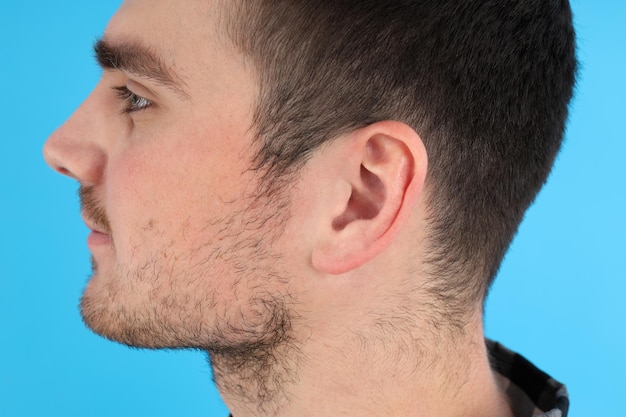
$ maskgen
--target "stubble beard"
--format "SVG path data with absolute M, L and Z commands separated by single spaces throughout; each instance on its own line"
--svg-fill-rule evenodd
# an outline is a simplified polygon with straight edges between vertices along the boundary
M 299 351 L 293 331 L 297 301 L 287 290 L 290 279 L 280 272 L 281 255 L 272 251 L 273 242 L 282 234 L 288 215 L 289 202 L 283 197 L 259 205 L 259 197 L 245 209 L 224 219 L 215 220 L 215 224 L 227 225 L 211 240 L 221 245 L 209 244 L 202 249 L 206 254 L 201 261 L 187 264 L 184 269 L 174 263 L 189 262 L 189 254 L 169 252 L 166 263 L 162 254 L 133 267 L 118 265 L 99 265 L 93 260 L 93 276 L 81 299 L 81 313 L 85 324 L 95 332 L 107 338 L 130 346 L 155 349 L 198 349 L 208 352 L 216 383 L 222 394 L 259 411 L 268 412 L 285 403 L 285 386 L 295 379 Z M 81 205 L 97 223 L 110 229 L 104 210 L 100 210 L 90 189 L 80 189 Z M 227 305 L 219 300 L 224 294 L 233 295 L 236 301 Z M 236 278 L 221 279 L 219 274 L 224 271 L 236 271 Z M 128 294 L 140 294 L 139 302 L 129 303 Z

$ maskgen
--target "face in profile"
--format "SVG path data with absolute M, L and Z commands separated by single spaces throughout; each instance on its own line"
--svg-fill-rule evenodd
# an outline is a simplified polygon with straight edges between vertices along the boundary
M 104 70 L 99 84 L 71 118 L 49 138 L 45 146 L 45 158 L 54 169 L 79 181 L 83 216 L 91 231 L 87 242 L 93 258 L 93 274 L 80 304 L 86 325 L 103 336 L 131 345 L 146 347 L 193 347 L 216 350 L 262 340 L 288 324 L 287 291 L 297 256 L 286 256 L 283 239 L 289 219 L 288 196 L 259 197 L 257 174 L 250 169 L 255 144 L 251 126 L 257 89 L 252 72 L 219 32 L 219 12 L 213 2 L 157 0 L 127 0 L 110 22 L 95 51 Z

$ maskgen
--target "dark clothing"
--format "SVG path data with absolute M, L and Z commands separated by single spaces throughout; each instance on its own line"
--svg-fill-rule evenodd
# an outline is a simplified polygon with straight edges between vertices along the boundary
M 487 340 L 487 344 L 492 368 L 505 378 L 507 384 L 506 390 L 511 406 L 516 417 L 567 417 L 569 400 L 565 386 L 537 368 L 524 357 L 509 350 L 498 343 Z

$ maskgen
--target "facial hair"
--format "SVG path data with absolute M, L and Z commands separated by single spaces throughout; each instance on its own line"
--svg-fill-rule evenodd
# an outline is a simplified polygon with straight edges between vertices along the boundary
M 95 196 L 94 189 L 93 187 L 80 186 L 78 192 L 81 208 L 81 213 L 91 221 L 98 229 L 112 237 L 110 223 L 105 211 L 98 202 Z M 92 274 L 97 274 L 97 261 L 92 255 L 90 259 Z
M 282 234 L 288 215 L 288 200 L 275 194 L 272 199 L 252 198 L 246 208 L 212 221 L 223 226 L 217 236 L 209 237 L 211 241 L 198 250 L 206 254 L 201 262 L 191 263 L 189 253 L 178 253 L 170 246 L 134 267 L 117 263 L 105 266 L 93 261 L 93 276 L 81 299 L 81 314 L 87 326 L 104 337 L 130 346 L 146 348 L 199 349 L 209 352 L 216 382 L 220 390 L 231 392 L 255 407 L 269 409 L 295 373 L 293 360 L 286 366 L 285 352 L 297 352 L 292 331 L 297 301 L 287 290 L 289 279 L 280 270 L 282 255 L 272 251 L 273 242 Z M 104 208 L 97 200 L 93 187 L 80 187 L 79 194 L 83 214 L 111 236 L 113 243 L 117 237 Z M 222 297 L 234 295 L 236 302 L 228 305 L 222 301 Z M 236 276 L 221 277 L 223 271 L 236 272 Z M 175 263 L 187 263 L 185 269 Z M 169 261 L 163 261 L 163 252 Z

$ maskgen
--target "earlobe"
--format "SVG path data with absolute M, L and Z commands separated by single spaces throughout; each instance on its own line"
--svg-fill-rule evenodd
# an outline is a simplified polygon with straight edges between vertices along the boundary
M 350 185 L 350 194 L 339 197 L 344 199 L 340 214 L 328 219 L 329 227 L 324 227 L 325 231 L 320 238 L 312 255 L 313 266 L 320 271 L 331 274 L 342 274 L 359 267 L 374 258 L 392 243 L 411 212 L 423 187 L 426 174 L 427 157 L 423 143 L 415 131 L 403 123 L 392 121 L 385 121 L 376 123 L 350 133 L 348 138 L 339 144 L 348 148 L 336 154 L 349 153 L 349 157 L 344 159 L 346 165 L 341 172 L 346 177 L 341 179 Z

